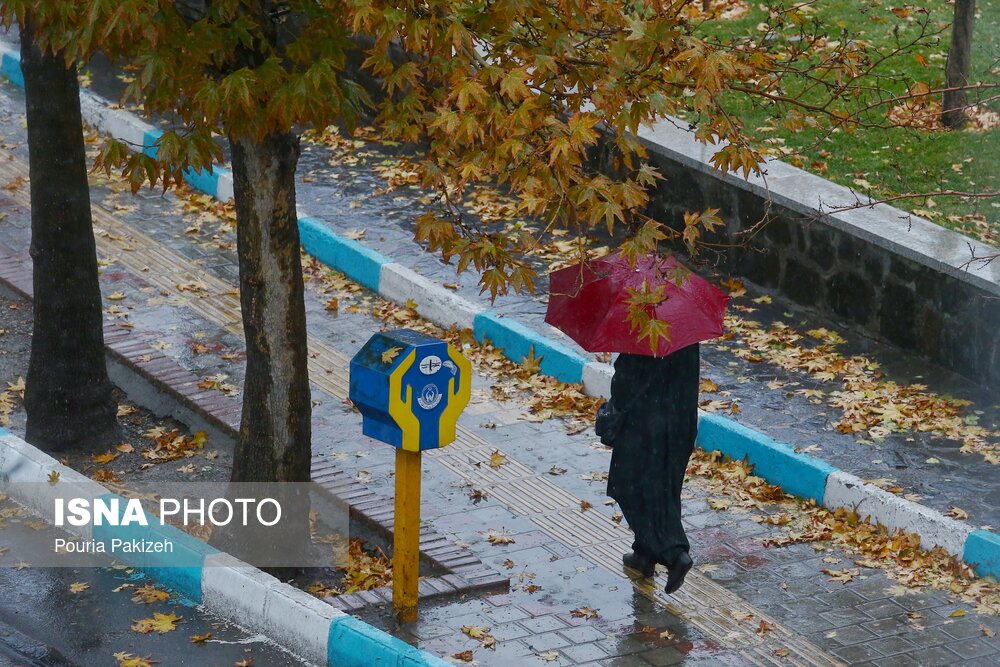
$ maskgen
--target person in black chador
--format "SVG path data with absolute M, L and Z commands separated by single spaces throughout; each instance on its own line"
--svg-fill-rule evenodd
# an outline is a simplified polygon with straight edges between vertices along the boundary
M 658 562 L 668 568 L 667 594 L 679 589 L 693 564 L 689 554 L 689 544 L 681 523 L 681 490 L 688 461 L 693 450 L 696 436 L 700 365 L 698 344 L 692 344 L 661 358 L 623 353 L 616 359 L 610 400 L 614 409 L 625 413 L 622 425 L 613 438 L 613 451 L 609 474 L 608 495 L 616 500 L 634 535 L 633 551 L 623 557 L 623 565 L 651 577 Z

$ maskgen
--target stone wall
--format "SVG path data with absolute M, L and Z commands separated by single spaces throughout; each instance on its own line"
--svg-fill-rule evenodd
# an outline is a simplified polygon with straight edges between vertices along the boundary
M 666 124 L 644 133 L 641 137 L 651 152 L 651 160 L 666 178 L 654 197 L 651 213 L 658 219 L 677 225 L 684 211 L 718 207 L 727 227 L 713 239 L 737 245 L 720 252 L 722 268 L 767 288 L 773 288 L 794 301 L 856 325 L 907 350 L 913 351 L 993 389 L 1000 389 L 1000 262 L 968 264 L 973 247 L 980 256 L 1000 251 L 884 204 L 833 214 L 819 212 L 858 201 L 852 191 L 780 162 L 768 162 L 764 178 L 721 177 L 707 161 L 714 149 L 695 142 L 688 131 Z

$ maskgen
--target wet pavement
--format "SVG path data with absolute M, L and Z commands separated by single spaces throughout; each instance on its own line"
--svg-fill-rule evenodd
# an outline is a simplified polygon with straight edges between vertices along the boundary
M 766 548 L 761 540 L 782 535 L 782 528 L 754 519 L 787 511 L 787 505 L 712 508 L 718 491 L 694 477 L 685 496 L 685 518 L 697 567 L 678 596 L 662 595 L 663 572 L 655 585 L 627 579 L 618 563 L 631 538 L 604 495 L 609 454 L 588 430 L 571 435 L 560 420 L 525 421 L 523 401 L 496 402 L 487 379 L 476 376 L 473 402 L 463 416 L 460 442 L 425 458 L 423 516 L 433 527 L 511 578 L 510 594 L 442 602 L 423 608 L 420 621 L 397 628 L 381 610 L 366 611 L 365 619 L 441 656 L 470 651 L 478 664 L 720 665 L 764 664 L 991 665 L 997 662 L 997 616 L 973 610 L 946 591 L 902 589 L 880 569 L 860 565 L 859 558 L 823 542 Z M 102 264 L 107 316 L 162 344 L 160 349 L 200 376 L 239 388 L 243 375 L 233 235 L 216 217 L 184 210 L 184 204 L 171 194 L 147 193 L 132 199 L 125 190 L 94 182 L 95 225 Z M 376 297 L 346 285 L 338 287 L 339 308 L 328 309 L 330 294 L 309 283 L 307 301 L 314 394 L 314 451 L 326 454 L 378 493 L 391 497 L 394 479 L 391 449 L 362 437 L 359 417 L 344 404 L 346 361 L 383 322 L 371 313 Z M 721 350 L 706 354 L 705 374 L 742 401 L 741 421 L 759 419 L 772 428 L 786 428 L 793 445 L 820 444 L 823 456 L 837 447 L 823 439 L 831 419 L 806 400 L 784 399 L 784 392 L 761 389 L 780 370 L 746 362 Z M 15 161 L 0 161 L 0 181 L 11 185 L 25 167 L 18 91 L 5 86 L 0 95 L 0 130 Z M 0 245 L 9 252 L 25 255 L 28 221 L 25 184 L 3 191 L 0 204 L 7 216 L 0 227 Z M 343 197 L 343 218 L 373 235 L 382 230 Z M 492 650 L 461 631 L 482 626 L 497 640 Z M 857 567 L 859 573 L 842 582 L 822 570 Z M 409 252 L 401 222 L 392 257 Z M 992 509 L 948 496 L 945 500 L 984 514 Z M 430 256 L 420 250 L 413 260 L 430 277 Z M 509 535 L 512 543 L 495 545 L 487 538 L 490 530 Z M 846 435 L 844 459 L 857 458 L 858 446 Z M 494 450 L 504 453 L 505 461 L 495 469 L 488 464 Z M 523 301 L 523 308 L 540 312 L 544 303 Z
M 1000 526 L 1000 485 L 995 484 L 1000 455 L 1000 387 L 985 387 L 872 338 L 869 334 L 784 300 L 772 292 L 747 285 L 746 293 L 733 298 L 728 325 L 783 333 L 790 328 L 803 338 L 794 345 L 809 349 L 828 342 L 812 338 L 805 332 L 826 330 L 838 337 L 832 349 L 846 358 L 861 354 L 875 364 L 865 375 L 881 380 L 884 407 L 908 409 L 892 385 L 926 385 L 925 395 L 970 401 L 960 412 L 967 426 L 984 428 L 987 456 L 960 451 L 963 441 L 913 429 L 896 429 L 890 419 L 884 426 L 845 434 L 839 427 L 845 410 L 836 404 L 848 378 L 822 365 L 808 371 L 789 370 L 747 352 L 746 335 L 702 347 L 703 374 L 719 387 L 703 396 L 709 408 L 732 414 L 736 420 L 800 448 L 838 468 L 893 489 L 943 513 L 959 507 L 976 526 Z M 481 294 L 474 270 L 457 275 L 454 264 L 447 264 L 413 240 L 416 217 L 433 208 L 436 197 L 416 187 L 404 147 L 379 143 L 372 132 L 349 137 L 330 131 L 304 141 L 298 170 L 297 199 L 302 210 L 319 219 L 340 235 L 361 236 L 360 241 L 432 280 L 448 285 L 464 298 L 513 317 L 589 358 L 595 358 L 544 321 L 547 297 L 546 265 L 560 257 L 551 246 L 536 259 L 541 274 L 536 294 L 504 294 L 491 304 L 488 294 Z M 508 202 L 502 195 L 482 188 L 466 202 L 465 213 L 505 229 L 524 222 L 505 213 Z M 91 90 L 115 101 L 124 85 L 121 72 L 97 60 L 90 67 Z M 698 270 L 717 282 L 722 278 L 707 265 Z

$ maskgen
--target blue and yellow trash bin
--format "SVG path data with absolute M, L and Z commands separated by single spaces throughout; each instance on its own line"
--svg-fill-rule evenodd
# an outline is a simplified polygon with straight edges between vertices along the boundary
M 396 447 L 396 485 L 393 564 L 393 602 L 400 622 L 416 620 L 419 552 L 421 451 L 443 447 L 455 440 L 458 417 L 470 401 L 472 377 L 471 363 L 447 342 L 408 329 L 375 333 L 352 359 L 350 367 L 350 399 L 363 415 L 363 434 Z

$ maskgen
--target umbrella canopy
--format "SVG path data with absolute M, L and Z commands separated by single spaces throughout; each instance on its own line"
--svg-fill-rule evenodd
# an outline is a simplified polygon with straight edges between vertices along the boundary
M 645 280 L 651 288 L 665 284 L 665 299 L 653 309 L 653 316 L 670 324 L 670 340 L 659 339 L 656 356 L 663 356 L 697 342 L 722 336 L 723 318 L 728 299 L 725 293 L 695 274 L 683 268 L 676 259 L 648 256 L 639 260 L 634 268 L 630 267 L 627 258 L 618 253 L 597 260 L 564 268 L 550 274 L 550 294 L 545 321 L 563 331 L 586 350 L 592 352 L 619 352 L 653 356 L 649 338 L 640 340 L 638 332 L 632 330 L 627 318 L 629 289 L 640 289 Z M 673 278 L 678 269 L 686 272 L 679 286 Z

